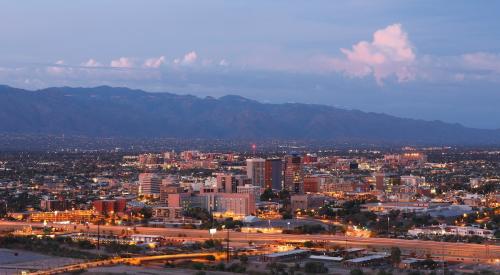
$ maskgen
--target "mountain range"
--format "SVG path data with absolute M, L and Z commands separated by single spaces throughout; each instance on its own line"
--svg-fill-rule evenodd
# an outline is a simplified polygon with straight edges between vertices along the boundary
M 271 139 L 326 140 L 337 142 L 405 143 L 418 144 L 500 144 L 500 130 L 489 130 L 468 128 L 458 124 L 402 118 L 383 114 L 341 109 L 330 106 L 294 103 L 274 104 L 263 103 L 238 96 L 230 95 L 218 98 L 208 97 L 202 98 L 189 95 L 180 95 L 169 93 L 151 93 L 139 90 L 103 86 L 92 88 L 78 88 L 60 87 L 31 91 L 4 86 L 0 86 L 0 134 L 67 135 L 78 135 L 92 137 L 116 137 L 139 138 L 168 137 L 177 138 L 238 139 Z

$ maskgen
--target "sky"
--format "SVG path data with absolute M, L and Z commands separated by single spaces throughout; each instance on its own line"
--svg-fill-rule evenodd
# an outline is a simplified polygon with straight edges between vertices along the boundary
M 134 1 L 124 0 L 36 0 L 14 1 L 0 0 L 0 83 L 32 90 L 55 86 L 89 87 L 103 85 L 138 88 L 153 92 L 166 92 L 216 97 L 233 94 L 269 103 L 298 102 L 330 105 L 335 107 L 382 113 L 403 117 L 430 120 L 440 120 L 477 128 L 500 128 L 500 1 L 473 1 L 451 0 L 365 1 L 225 0 Z

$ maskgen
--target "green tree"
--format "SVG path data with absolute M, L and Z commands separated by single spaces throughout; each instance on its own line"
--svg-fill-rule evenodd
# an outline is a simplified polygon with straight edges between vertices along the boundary
M 393 264 L 399 264 L 401 261 L 401 251 L 399 247 L 392 247 L 391 249 L 390 258 Z
M 283 212 L 282 215 L 282 219 L 286 220 L 287 219 L 291 219 L 293 218 L 293 214 L 292 216 L 291 212 L 285 211 L 287 212 Z
M 263 201 L 267 201 L 272 200 L 278 198 L 277 194 L 273 192 L 274 191 L 270 188 L 266 189 L 265 189 L 260 198 L 262 202 Z
M 243 255 L 239 256 L 239 258 L 240 262 L 244 265 L 247 265 L 248 261 L 249 260 L 247 255 Z
M 312 241 L 307 241 L 305 242 L 304 243 L 304 247 L 311 248 L 315 245 L 314 244 Z
M 354 269 L 350 271 L 350 275 L 364 275 L 364 272 L 360 269 Z
M 305 272 L 307 273 L 311 273 L 315 274 L 320 273 L 326 273 L 328 272 L 328 268 L 325 267 L 324 263 L 320 262 L 307 262 L 304 267 Z

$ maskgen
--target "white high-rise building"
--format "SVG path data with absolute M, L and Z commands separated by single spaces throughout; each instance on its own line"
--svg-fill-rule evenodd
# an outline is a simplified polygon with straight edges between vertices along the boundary
M 259 158 L 253 158 L 251 159 L 247 159 L 246 161 L 247 177 L 252 180 L 251 181 L 252 185 L 257 186 L 264 187 L 265 179 L 265 159 Z
M 160 186 L 162 182 L 162 180 L 160 176 L 154 173 L 141 173 L 139 176 L 139 194 L 142 195 L 147 196 L 151 196 L 155 197 L 160 195 Z

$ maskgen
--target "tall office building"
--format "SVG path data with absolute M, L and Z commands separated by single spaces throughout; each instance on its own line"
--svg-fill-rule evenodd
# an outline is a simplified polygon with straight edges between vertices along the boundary
M 288 190 L 292 194 L 304 194 L 304 189 L 303 183 L 304 177 L 303 168 L 300 155 L 295 154 L 285 156 L 284 179 L 284 189 Z
M 142 195 L 146 196 L 159 197 L 160 193 L 160 186 L 162 182 L 162 180 L 160 176 L 154 173 L 141 173 L 139 176 L 139 194 Z
M 281 159 L 266 159 L 265 164 L 265 188 L 268 189 L 281 190 L 282 188 L 283 170 L 283 164 Z
M 265 160 L 261 158 L 255 158 L 251 159 L 247 159 L 246 163 L 247 175 L 248 178 L 251 179 L 251 184 L 257 186 L 264 187 L 265 162 Z
M 236 175 L 228 173 L 216 173 L 217 189 L 218 192 L 227 193 L 237 193 L 237 187 L 245 185 L 245 183 L 248 183 L 248 179 L 246 175 Z

